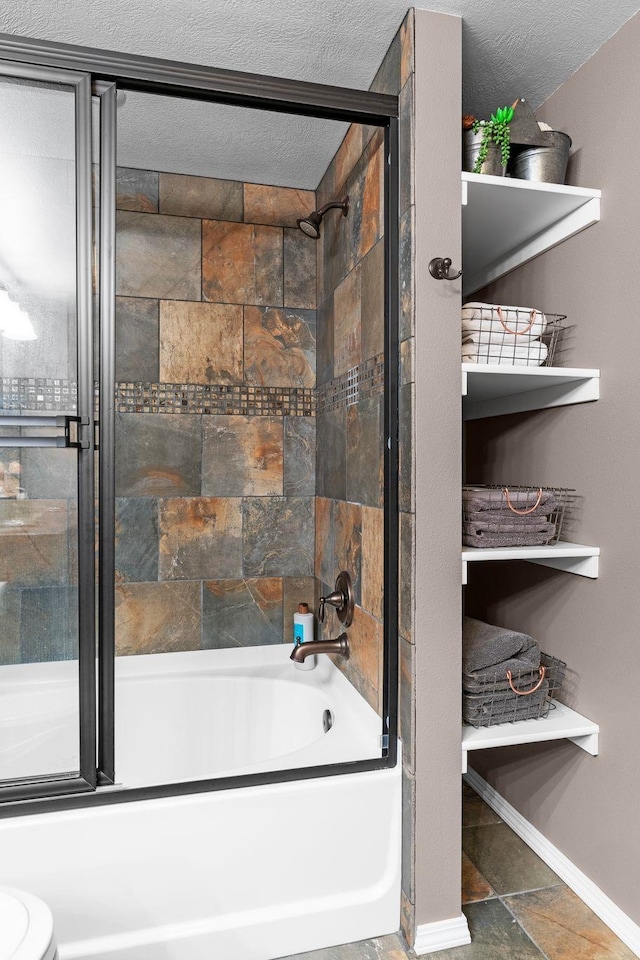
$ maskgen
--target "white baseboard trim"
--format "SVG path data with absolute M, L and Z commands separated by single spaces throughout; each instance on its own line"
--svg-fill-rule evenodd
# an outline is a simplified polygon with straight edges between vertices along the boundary
M 585 903 L 636 955 L 640 958 L 640 927 L 627 915 L 585 874 L 474 770 L 469 768 L 465 776 L 466 781 L 478 794 L 502 819 Z
M 417 926 L 415 942 L 413 948 L 416 955 L 423 955 L 446 949 L 471 943 L 471 938 L 466 918 L 462 913 L 460 916 L 445 920 L 424 924 Z

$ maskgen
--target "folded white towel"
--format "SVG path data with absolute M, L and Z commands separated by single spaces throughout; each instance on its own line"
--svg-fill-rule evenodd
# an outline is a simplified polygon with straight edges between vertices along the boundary
M 500 332 L 520 336 L 539 337 L 544 331 L 546 327 L 546 318 L 542 312 L 533 308 L 491 304 L 479 302 L 467 302 L 462 309 L 462 332 Z
M 486 344 L 494 346 L 527 346 L 538 339 L 527 335 L 515 335 L 504 332 L 504 330 L 494 331 L 490 331 L 478 332 L 462 332 L 462 344 Z
M 526 345 L 498 345 L 470 343 L 463 343 L 461 349 L 462 363 L 502 364 L 517 365 L 540 365 L 544 363 L 548 352 L 547 345 L 539 340 L 532 340 Z

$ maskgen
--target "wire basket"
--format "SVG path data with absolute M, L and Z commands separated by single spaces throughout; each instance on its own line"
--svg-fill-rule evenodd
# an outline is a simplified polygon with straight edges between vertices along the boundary
M 566 315 L 554 314 L 544 314 L 536 309 L 470 302 L 462 307 L 462 362 L 479 364 L 499 364 L 525 366 L 552 366 L 565 328 Z
M 464 485 L 462 489 L 462 545 L 479 548 L 549 545 L 555 543 L 560 539 L 567 506 L 574 498 L 575 491 L 568 488 L 513 485 Z
M 514 673 L 510 671 L 496 673 L 493 678 L 474 684 L 478 689 L 471 691 L 465 689 L 463 680 L 463 723 L 475 727 L 484 727 L 530 719 L 545 718 L 555 706 L 552 701 L 560 691 L 565 677 L 566 663 L 541 651 L 539 669 Z

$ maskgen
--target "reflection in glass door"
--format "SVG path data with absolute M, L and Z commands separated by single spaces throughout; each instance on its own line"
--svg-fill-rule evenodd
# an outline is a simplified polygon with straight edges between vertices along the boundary
M 90 167 L 90 83 L 87 75 L 7 64 L 0 67 L 0 210 L 0 585 L 0 787 L 13 796 L 41 796 L 74 789 L 91 789 L 95 782 L 94 603 L 93 492 L 90 247 L 91 238 Z

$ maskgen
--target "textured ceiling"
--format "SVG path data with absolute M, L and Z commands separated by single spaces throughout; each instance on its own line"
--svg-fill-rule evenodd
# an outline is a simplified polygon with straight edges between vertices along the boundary
M 0 10 L 1 32 L 366 90 L 410 4 L 402 0 L 187 0 L 10 0 L 3 0 Z M 120 164 L 211 176 L 314 188 L 345 131 L 341 124 L 130 94 L 119 115 L 119 160 Z M 535 109 L 640 8 L 640 0 L 575 0 L 569 5 L 550 0 L 421 0 L 415 6 L 463 17 L 464 111 L 484 116 L 500 105 L 523 95 Z

